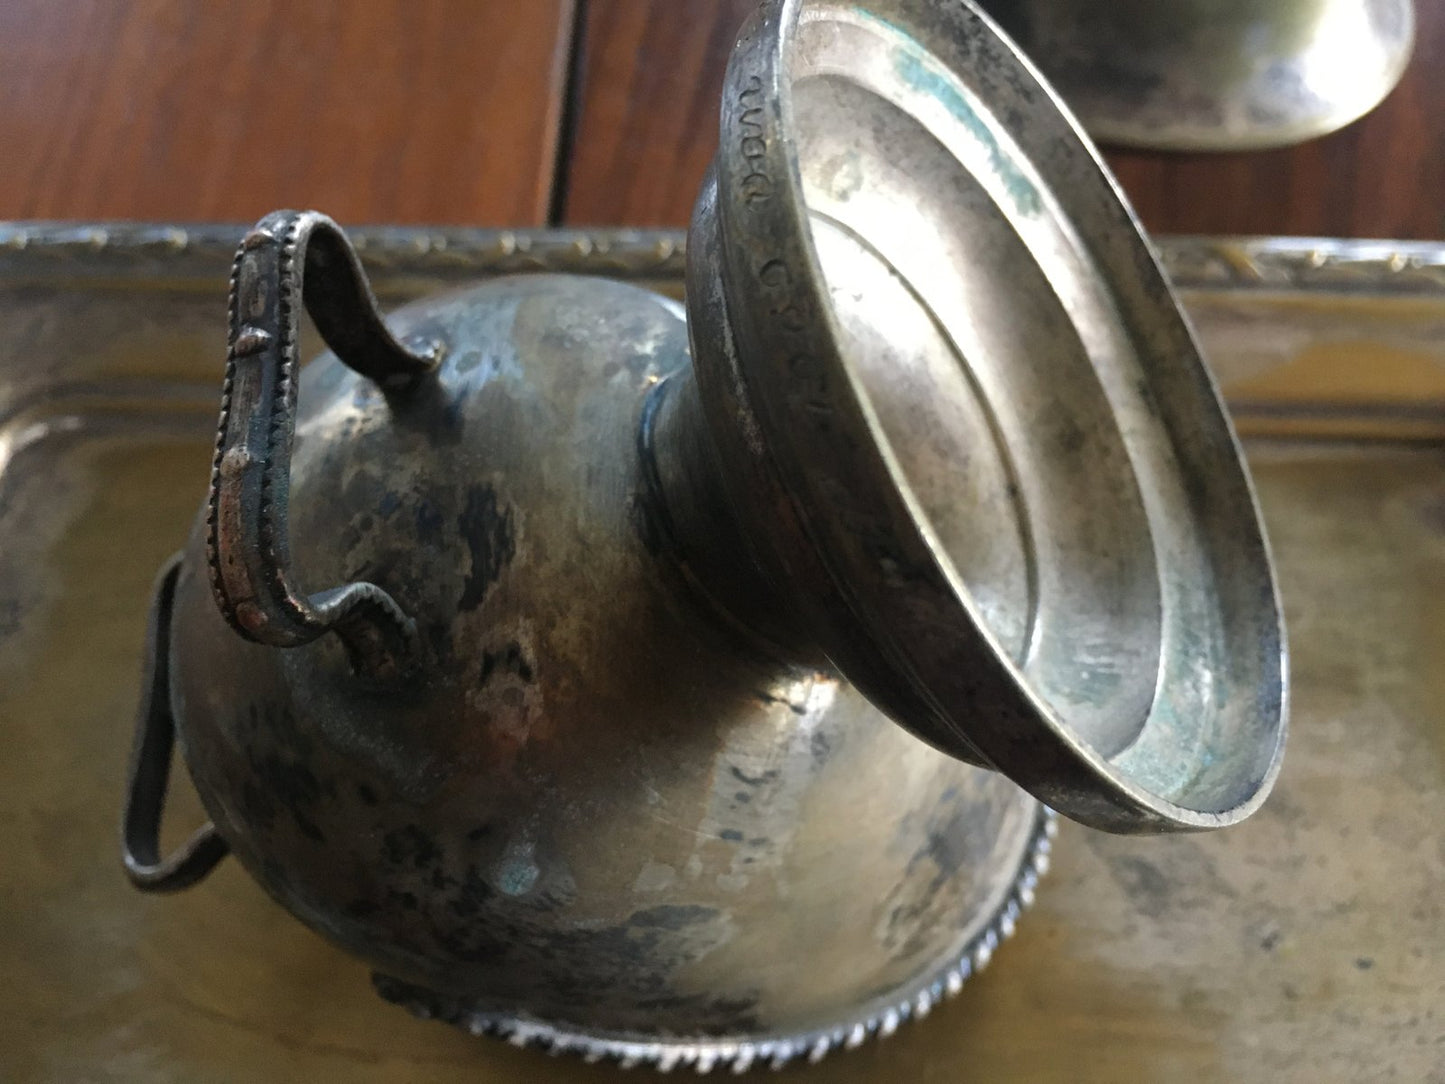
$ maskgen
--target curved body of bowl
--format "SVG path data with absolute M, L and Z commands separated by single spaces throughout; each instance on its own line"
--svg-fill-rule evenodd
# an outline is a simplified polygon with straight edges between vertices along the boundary
M 171 642 L 172 707 L 193 779 L 222 836 L 269 892 L 300 918 L 379 970 L 387 995 L 476 1027 L 545 1026 L 557 1042 L 809 1042 L 935 997 L 1018 910 L 1020 878 L 1033 875 L 1044 821 L 1040 806 L 1002 776 L 952 760 L 898 729 L 833 672 L 787 662 L 711 613 L 660 536 L 646 442 L 637 438 L 656 396 L 689 394 L 686 322 L 673 302 L 601 279 L 506 279 L 396 313 L 393 328 L 443 338 L 449 351 L 432 389 L 399 407 L 329 355 L 305 369 L 301 383 L 291 486 L 291 559 L 301 582 L 322 584 L 360 577 L 381 583 L 417 620 L 425 663 L 420 685 L 383 694 L 358 683 L 335 637 L 285 652 L 249 643 L 224 625 L 202 572 L 204 523 L 198 524 L 177 588 Z

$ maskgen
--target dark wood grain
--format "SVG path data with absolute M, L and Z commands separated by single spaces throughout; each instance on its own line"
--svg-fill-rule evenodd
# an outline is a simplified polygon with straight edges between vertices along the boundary
M 1428 239 L 1445 239 L 1445 1 L 1417 0 L 1418 37 L 1412 60 L 1399 85 L 1376 110 L 1334 134 L 1291 148 L 1253 153 L 1193 155 L 1111 151 L 1108 159 L 1149 229 L 1161 232 L 1312 235 Z
M 237 4 L 171 0 L 5 0 L 0 6 L 0 218 L 252 219 L 278 206 L 317 206 L 346 222 L 530 224 L 544 222 L 550 199 L 575 0 L 328 0 L 312 3 L 260 0 Z
M 739 29 L 757 0 L 584 0 L 573 144 L 570 149 L 566 198 L 561 214 L 566 223 L 584 225 L 685 225 L 701 180 L 716 148 L 721 87 L 726 64 Z
M 1445 1 L 1418 0 L 1419 38 L 1412 64 L 1398 89 L 1372 114 L 1332 136 L 1280 151 L 1217 155 L 1158 154 L 1116 151 L 1108 156 L 1144 221 L 1153 231 L 1189 233 L 1264 233 L 1445 239 Z M 717 100 L 731 42 L 752 4 L 749 0 L 585 0 L 581 63 L 564 217 L 571 224 L 681 225 L 687 221 L 697 186 L 715 150 Z

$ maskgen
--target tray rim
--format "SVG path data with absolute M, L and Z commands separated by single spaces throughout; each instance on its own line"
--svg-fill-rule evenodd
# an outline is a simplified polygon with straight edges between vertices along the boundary
M 1151 240 L 1176 290 L 1271 290 L 1445 296 L 1445 241 L 1279 236 L 1158 235 Z M 686 230 L 673 228 L 493 228 L 362 225 L 347 230 L 368 269 L 406 273 L 479 275 L 530 272 L 599 273 L 622 279 L 681 279 L 685 266 Z M 0 221 L 0 285 L 13 278 L 61 277 L 77 283 L 111 277 L 118 271 L 146 278 L 188 270 L 210 277 L 227 268 L 246 225 L 227 223 Z
M 1212 322 L 1246 329 L 1274 319 L 1297 329 L 1313 319 L 1367 325 L 1384 337 L 1445 368 L 1445 350 L 1436 348 L 1435 327 L 1445 328 L 1445 241 L 1405 241 L 1325 237 L 1165 235 L 1150 242 L 1202 340 Z M 380 297 L 389 305 L 507 273 L 563 273 L 608 277 L 679 296 L 684 288 L 686 230 L 670 228 L 490 228 L 372 225 L 348 229 Z M 235 248 L 247 228 L 244 224 L 113 221 L 0 221 L 0 297 L 22 300 L 26 290 L 66 295 L 125 293 L 222 294 Z M 1330 372 L 1294 372 L 1292 386 L 1267 391 L 1238 386 L 1216 368 L 1237 432 L 1248 442 L 1269 439 L 1396 441 L 1431 445 L 1445 442 L 1445 397 L 1434 377 L 1417 386 L 1380 385 L 1370 368 L 1343 397 L 1331 388 Z M 4 435 L 19 407 L 0 397 L 0 436 Z M 1389 327 L 1413 328 L 1400 344 Z M 1204 340 L 1205 356 L 1214 362 L 1219 353 Z M 42 398 L 53 400 L 58 387 L 39 390 Z

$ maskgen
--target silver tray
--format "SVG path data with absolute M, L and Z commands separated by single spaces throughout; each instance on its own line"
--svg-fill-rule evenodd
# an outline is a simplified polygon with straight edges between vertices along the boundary
M 986 974 L 895 1037 L 809 1069 L 813 1079 L 1242 1080 L 1445 1079 L 1445 432 L 1445 246 L 1282 239 L 1173 239 L 1160 242 L 1165 261 L 1199 330 L 1247 444 L 1280 568 L 1295 663 L 1291 747 L 1275 797 L 1244 827 L 1213 836 L 1134 840 L 1065 825 L 1035 908 Z M 376 999 L 363 970 L 272 906 L 232 863 L 185 897 L 157 901 L 132 892 L 119 869 L 115 829 L 152 573 L 181 540 L 205 488 L 224 348 L 225 279 L 240 227 L 0 225 L 0 732 L 6 751 L 0 774 L 0 1080 L 613 1080 L 616 1070 L 514 1050 L 412 1019 Z M 563 271 L 626 278 L 673 294 L 681 291 L 683 238 L 677 233 L 363 229 L 353 233 L 386 305 L 502 272 Z M 170 829 L 181 835 L 199 815 L 191 794 L 178 794 Z

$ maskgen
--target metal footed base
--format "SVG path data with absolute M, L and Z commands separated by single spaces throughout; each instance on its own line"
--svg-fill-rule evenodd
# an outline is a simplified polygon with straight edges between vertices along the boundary
M 611 1060 L 626 1068 L 647 1064 L 663 1072 L 686 1066 L 701 1074 L 726 1067 L 739 1074 L 766 1063 L 777 1069 L 801 1057 L 815 1063 L 837 1048 L 855 1048 L 872 1037 L 887 1038 L 905 1021 L 926 1016 L 934 1006 L 957 993 L 972 975 L 987 966 L 999 944 L 1013 935 L 1019 915 L 1033 903 L 1037 881 L 1047 871 L 1058 819 L 1053 811 L 1042 806 L 1030 845 L 1004 901 L 979 934 L 948 965 L 875 1002 L 856 1016 L 831 1026 L 789 1034 L 690 1038 L 576 1030 L 543 1021 L 473 1009 L 462 999 L 447 996 L 377 973 L 372 978 L 379 995 L 424 1019 L 437 1019 L 476 1034 L 501 1038 L 515 1046 L 538 1048 L 554 1055 L 574 1053 L 588 1062 Z

